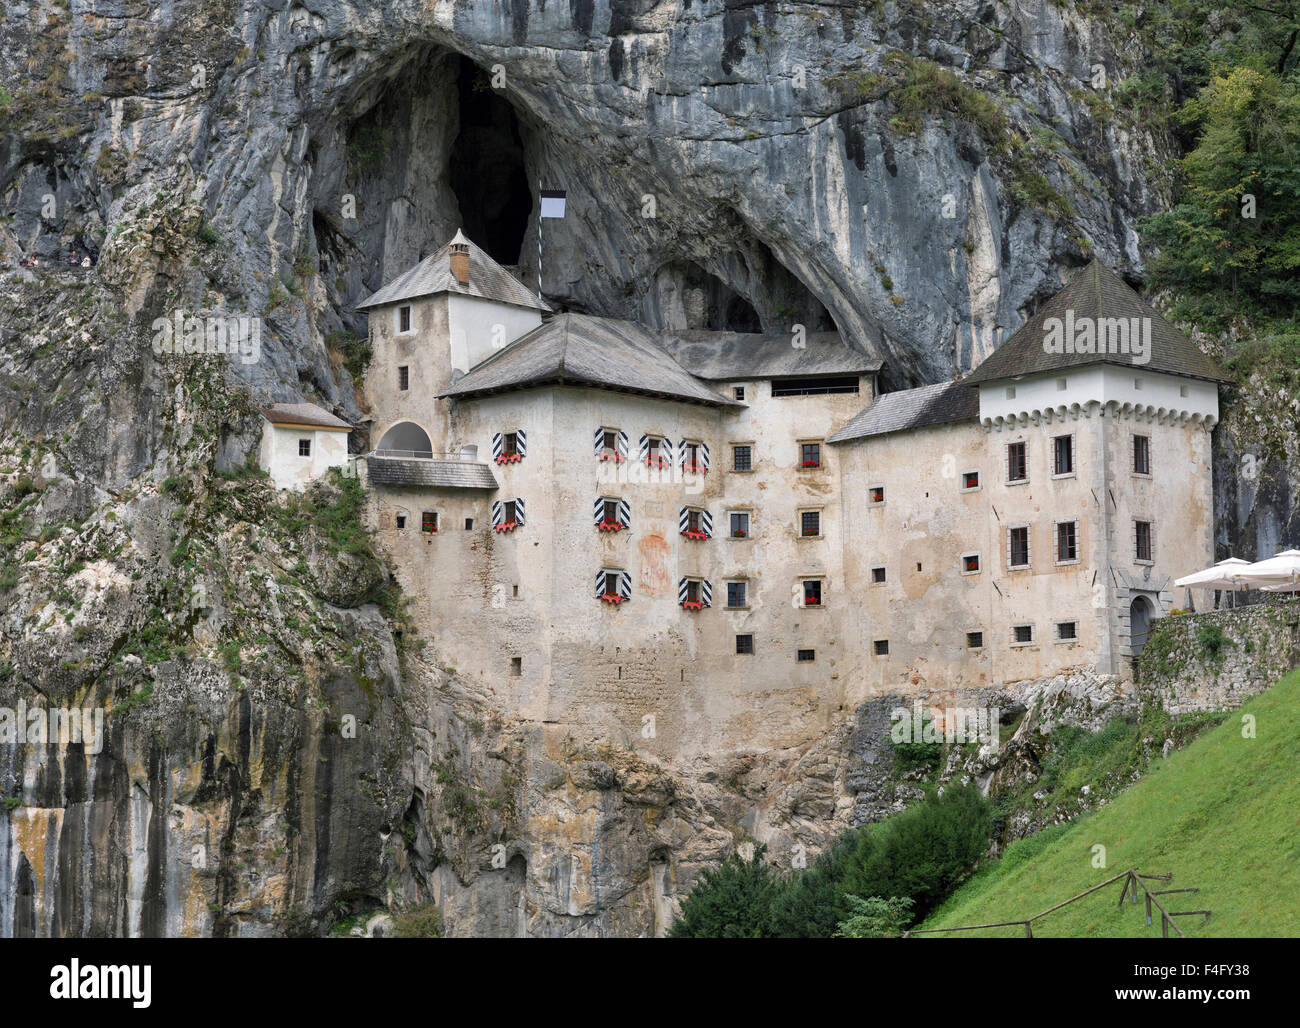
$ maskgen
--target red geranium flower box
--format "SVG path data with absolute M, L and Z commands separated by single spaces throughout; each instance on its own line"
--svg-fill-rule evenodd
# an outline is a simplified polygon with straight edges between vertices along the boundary
M 684 465 L 684 470 L 690 473 L 707 474 L 708 469 L 706 465 L 698 462 L 689 462 Z
M 747 538 L 747 533 L 745 530 L 737 529 L 732 532 L 732 538 Z
M 615 521 L 601 521 L 597 526 L 598 530 L 602 532 L 617 532 L 626 527 L 622 523 Z
M 815 606 L 820 605 L 820 600 L 817 598 L 805 598 L 804 603 L 805 606 Z
M 665 457 L 652 457 L 646 457 L 645 463 L 647 467 L 667 468 L 671 466 L 671 462 Z
M 684 600 L 681 604 L 682 608 L 689 611 L 697 611 L 701 610 L 703 606 L 702 602 L 698 601 Z
M 499 465 L 518 463 L 523 459 L 521 454 L 516 453 L 510 454 L 502 454 L 495 458 L 495 462 Z
M 817 468 L 821 466 L 819 460 L 810 460 L 801 462 L 801 467 L 806 468 Z
M 511 532 L 517 528 L 520 523 L 515 520 L 510 520 L 502 523 L 502 524 L 494 526 L 494 531 L 501 533 L 506 533 Z
M 709 537 L 707 533 L 701 530 L 689 529 L 689 528 L 679 533 L 683 536 L 689 539 L 698 541 L 705 540 Z
M 617 606 L 625 599 L 621 595 L 605 593 L 601 595 L 600 598 L 603 602 Z
M 626 458 L 622 454 L 604 452 L 600 454 L 599 459 L 600 461 L 605 462 L 612 461 L 616 463 L 624 462 Z

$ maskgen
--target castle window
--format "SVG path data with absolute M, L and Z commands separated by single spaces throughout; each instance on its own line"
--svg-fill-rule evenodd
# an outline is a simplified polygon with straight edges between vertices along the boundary
M 1056 564 L 1073 563 L 1078 562 L 1077 530 L 1077 521 L 1072 520 L 1056 522 L 1056 545 L 1057 549 Z
M 628 449 L 628 438 L 625 432 L 617 429 L 601 427 L 596 430 L 594 439 L 595 447 L 595 454 L 600 461 L 607 462 L 621 463 L 626 460 Z
M 1077 626 L 1077 621 L 1061 621 L 1056 623 L 1056 636 L 1058 642 L 1076 642 L 1078 637 Z
M 1014 483 L 1027 481 L 1027 444 L 1023 441 L 1007 444 L 1007 482 Z
M 1150 437 L 1142 435 L 1133 435 L 1133 475 L 1151 475 L 1150 447 Z
M 821 535 L 820 510 L 803 510 L 799 512 L 800 524 L 800 538 L 819 538 Z
M 983 647 L 983 635 L 982 631 L 971 631 L 966 633 L 966 647 L 969 649 L 979 649 Z
M 1057 391 L 1066 391 L 1068 384 L 1067 379 L 1062 377 L 1056 380 L 1056 387 Z
M 524 430 L 518 428 L 515 432 L 499 433 L 494 433 L 492 437 L 492 447 L 493 459 L 496 464 L 501 465 L 520 463 L 526 457 L 526 434 Z
M 969 470 L 961 473 L 961 486 L 960 491 L 964 492 L 975 491 L 980 488 L 980 476 L 978 470 Z
M 615 497 L 598 497 L 593 506 L 593 524 L 602 532 L 617 532 L 630 527 L 630 505 L 627 500 Z
M 796 658 L 798 662 L 803 663 L 815 661 L 815 649 L 798 649 Z
M 976 574 L 981 570 L 980 557 L 979 553 L 968 553 L 961 556 L 961 573 L 965 575 Z
M 311 439 L 298 439 L 298 455 L 301 457 L 311 457 Z
M 680 455 L 681 465 L 684 472 L 689 473 L 707 473 L 709 466 L 709 457 L 707 444 L 699 442 L 683 441 Z
M 402 305 L 398 311 L 398 331 L 401 333 L 407 333 L 411 331 L 411 305 Z
M 682 507 L 679 513 L 679 534 L 691 540 L 701 541 L 713 537 L 713 524 L 711 515 L 706 509 L 687 507 Z
M 868 499 L 869 505 L 876 506 L 882 505 L 885 501 L 885 486 L 882 484 L 868 487 Z
M 711 583 L 707 580 L 685 577 L 679 580 L 678 596 L 679 604 L 683 609 L 697 611 L 711 606 Z
M 1029 526 L 1015 526 L 1008 528 L 1008 552 L 1007 563 L 1008 569 L 1018 569 L 1030 567 L 1030 551 Z
M 810 579 L 802 581 L 802 607 L 820 607 L 822 603 L 822 582 L 818 579 Z
M 745 386 L 735 386 L 733 389 L 733 398 L 737 401 L 745 401 Z
M 875 640 L 873 644 L 873 651 L 875 656 L 887 656 L 889 653 L 889 641 L 883 640 Z
M 1153 563 L 1153 526 L 1151 521 L 1145 520 L 1134 520 L 1135 540 L 1135 562 Z
M 525 525 L 525 503 L 521 497 L 506 501 L 492 501 L 492 516 L 493 530 L 499 533 L 510 532 Z
M 404 391 L 409 389 L 409 366 L 398 366 L 399 390 Z
M 438 513 L 431 511 L 423 511 L 421 515 L 421 531 L 424 533 L 436 533 L 438 530 Z
M 401 530 L 405 528 L 406 520 L 406 516 L 403 514 L 396 514 L 394 521 L 396 529 Z
M 887 571 L 886 566 L 875 566 L 870 569 L 872 584 L 877 585 L 885 584 L 887 580 Z
M 522 674 L 522 657 L 511 657 L 511 677 L 520 677 Z
M 1007 386 L 1005 392 L 1005 399 L 1014 399 L 1016 396 L 1016 386 Z
M 596 598 L 607 604 L 617 606 L 631 598 L 631 574 L 622 569 L 612 568 L 601 568 L 596 577 Z
M 800 469 L 815 469 L 821 467 L 821 453 L 820 442 L 808 442 L 799 444 L 800 454 Z
M 825 376 L 821 377 L 791 378 L 771 381 L 771 394 L 774 398 L 809 395 L 844 394 L 857 394 L 860 390 L 860 382 L 857 376 Z
M 1020 624 L 1013 626 L 1013 646 L 1023 646 L 1032 645 L 1034 641 L 1034 626 L 1031 624 Z
M 738 634 L 735 638 L 736 648 L 735 652 L 739 655 L 752 655 L 754 652 L 754 642 L 752 634 Z
M 742 609 L 747 607 L 747 581 L 731 581 L 726 584 L 727 595 L 726 603 L 727 609 Z
M 1180 397 L 1184 397 L 1184 398 L 1189 396 L 1189 387 L 1186 385 L 1180 385 Z
M 1141 378 L 1134 378 L 1134 389 L 1139 391 L 1144 388 L 1144 380 Z
M 729 517 L 730 526 L 729 535 L 731 539 L 744 539 L 750 536 L 750 512 L 730 512 Z
M 1070 435 L 1062 435 L 1053 438 L 1054 458 L 1054 476 L 1061 476 L 1074 474 L 1073 451 L 1072 443 L 1074 438 Z
M 659 469 L 671 467 L 673 451 L 671 443 L 662 436 L 642 435 L 640 439 L 639 448 L 640 458 L 647 467 Z
M 474 518 L 464 518 L 464 530 L 468 531 L 472 531 L 474 527 Z
M 743 444 L 734 444 L 732 448 L 733 464 L 733 471 L 740 472 L 749 472 L 753 470 L 752 459 L 753 444 L 747 443 Z

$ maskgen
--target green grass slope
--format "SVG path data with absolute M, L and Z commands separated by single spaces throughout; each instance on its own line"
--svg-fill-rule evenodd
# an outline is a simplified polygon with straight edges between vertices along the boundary
M 1161 897 L 1168 911 L 1211 909 L 1211 921 L 1202 928 L 1199 917 L 1177 919 L 1188 937 L 1300 936 L 1300 669 L 1184 749 L 1154 763 L 1145 777 L 1109 804 L 1074 825 L 1054 827 L 1008 847 L 1005 857 L 982 869 L 920 927 L 931 928 L 980 924 L 1030 917 L 1132 866 L 1144 873 L 1173 873 L 1171 884 L 1148 883 L 1152 889 L 1199 887 L 1199 893 Z M 1158 910 L 1151 927 L 1146 926 L 1144 900 L 1118 908 L 1121 881 L 1034 922 L 1034 937 L 1151 937 L 1161 933 Z M 1024 936 L 1021 927 L 927 936 L 933 938 Z M 1106 868 L 1093 868 L 1093 847 L 1105 846 Z M 1255 717 L 1255 738 L 1243 738 L 1243 716 Z

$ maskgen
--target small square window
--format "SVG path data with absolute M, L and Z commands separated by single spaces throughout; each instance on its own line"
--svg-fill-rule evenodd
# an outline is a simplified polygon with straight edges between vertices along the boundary
M 752 446 L 749 444 L 738 444 L 732 446 L 733 464 L 733 470 L 739 472 L 748 472 L 753 470 L 752 461 Z
M 803 606 L 808 607 L 822 606 L 822 581 L 815 579 L 803 580 L 802 586 Z
M 438 530 L 438 515 L 436 512 L 424 511 L 421 516 L 421 531 L 425 533 L 436 533 Z
M 800 514 L 800 535 L 804 538 L 814 538 L 820 536 L 820 511 L 802 511 Z
M 1013 635 L 1014 645 L 1024 645 L 1031 644 L 1034 640 L 1033 624 L 1021 624 L 1013 627 Z
M 1180 397 L 1189 397 L 1189 387 L 1186 385 L 1180 385 Z
M 511 677 L 518 677 L 522 675 L 522 657 L 511 657 Z
M 868 497 L 870 505 L 879 505 L 885 503 L 885 487 L 882 485 L 868 487 Z
M 962 483 L 961 487 L 963 491 L 972 491 L 980 488 L 980 474 L 978 470 L 970 470 L 962 473 Z
M 875 640 L 873 644 L 873 651 L 876 656 L 885 656 L 889 654 L 889 644 L 888 640 Z
M 1067 641 L 1072 642 L 1077 640 L 1077 621 L 1063 621 L 1056 624 L 1058 641 Z
M 298 439 L 298 455 L 301 457 L 311 457 L 311 439 Z
M 970 649 L 978 649 L 983 647 L 983 635 L 982 631 L 966 632 L 966 647 Z
M 503 520 L 506 522 L 518 521 L 517 504 L 515 500 L 505 501 L 504 508 L 504 516 Z
M 686 601 L 693 603 L 697 603 L 701 602 L 701 584 L 700 580 L 690 580 L 687 582 L 686 595 Z
M 968 553 L 961 556 L 962 570 L 962 574 L 971 574 L 978 573 L 981 569 L 979 553 Z
M 409 389 L 409 366 L 399 366 L 398 370 L 399 382 L 399 390 L 405 391 Z
M 821 467 L 820 450 L 820 443 L 800 443 L 800 469 L 813 469 Z
M 1016 386 L 1007 386 L 1005 392 L 1005 399 L 1014 399 L 1016 396 Z
M 752 634 L 738 634 L 735 638 L 736 648 L 735 652 L 739 655 L 748 655 L 754 653 L 754 640 Z
M 518 453 L 518 438 L 517 433 L 505 433 L 502 437 L 502 453 L 505 455 L 514 455 Z
M 815 659 L 815 649 L 799 649 L 797 652 L 797 662 L 803 663 L 806 662 L 813 662 Z
M 474 518 L 464 518 L 464 530 L 469 531 L 473 530 L 474 526 Z
M 411 307 L 408 305 L 404 305 L 399 308 L 399 332 L 404 333 L 411 331 Z
M 405 528 L 406 522 L 406 516 L 398 513 L 395 517 L 395 527 L 400 530 Z
M 726 603 L 727 607 L 732 609 L 743 608 L 747 606 L 747 583 L 742 581 L 726 583 L 727 592 Z
M 1065 391 L 1068 385 L 1066 377 L 1056 378 L 1056 387 L 1057 391 Z
M 743 539 L 749 537 L 750 529 L 750 516 L 748 512 L 731 512 L 729 516 L 729 536 L 733 539 Z
M 887 571 L 886 566 L 876 566 L 871 568 L 872 584 L 878 585 L 887 583 Z
M 745 386 L 735 386 L 733 389 L 733 398 L 737 401 L 745 401 Z
M 1134 389 L 1141 391 L 1144 387 L 1144 380 L 1141 378 L 1134 378 Z

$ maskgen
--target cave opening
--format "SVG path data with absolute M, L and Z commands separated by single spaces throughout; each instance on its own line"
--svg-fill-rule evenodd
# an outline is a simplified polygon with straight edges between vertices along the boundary
M 523 241 L 533 207 L 524 161 L 524 151 L 519 122 L 513 108 L 491 84 L 488 74 L 468 58 L 462 57 L 457 78 L 460 129 L 452 149 L 449 165 L 450 184 L 458 201 L 464 233 L 500 264 L 519 265 Z

